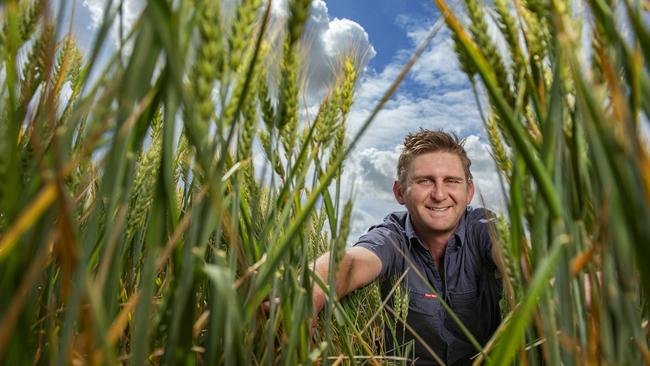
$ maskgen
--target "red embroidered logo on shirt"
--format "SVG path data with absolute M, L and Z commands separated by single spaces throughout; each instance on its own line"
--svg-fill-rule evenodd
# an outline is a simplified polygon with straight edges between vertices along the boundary
M 432 293 L 425 293 L 424 296 L 424 298 L 431 299 L 437 298 L 437 295 Z

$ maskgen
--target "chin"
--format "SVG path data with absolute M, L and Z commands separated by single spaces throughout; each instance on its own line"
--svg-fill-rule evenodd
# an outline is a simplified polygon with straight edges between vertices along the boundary
M 453 229 L 449 227 L 430 227 L 431 230 L 436 232 L 443 233 L 449 232 Z

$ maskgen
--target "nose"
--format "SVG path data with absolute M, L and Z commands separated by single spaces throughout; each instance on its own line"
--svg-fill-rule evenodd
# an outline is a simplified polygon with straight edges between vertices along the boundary
M 443 184 L 434 184 L 432 189 L 431 192 L 431 196 L 434 201 L 443 201 L 446 197 L 447 193 L 445 189 Z

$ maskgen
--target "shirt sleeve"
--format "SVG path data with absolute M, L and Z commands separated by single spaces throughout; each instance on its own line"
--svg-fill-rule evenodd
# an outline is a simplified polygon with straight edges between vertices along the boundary
M 498 268 L 497 267 L 492 256 L 493 240 L 496 234 L 496 215 L 492 212 L 483 208 L 474 209 L 471 214 L 470 220 L 473 224 L 473 238 L 478 247 L 482 262 L 494 269 Z
M 401 242 L 399 236 L 392 230 L 385 226 L 382 225 L 373 227 L 356 242 L 353 246 L 363 247 L 371 251 L 381 259 L 382 267 L 379 277 L 383 279 L 392 275 L 395 271 L 396 266 L 395 262 L 399 252 L 396 248 L 401 247 Z

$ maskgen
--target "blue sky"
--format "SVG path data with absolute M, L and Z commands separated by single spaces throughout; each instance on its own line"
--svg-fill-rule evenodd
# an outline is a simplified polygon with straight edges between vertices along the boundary
M 472 170 L 477 188 L 473 205 L 482 205 L 480 195 L 485 199 L 485 205 L 498 211 L 502 208 L 501 190 L 480 120 L 477 107 L 467 79 L 458 67 L 448 31 L 442 27 L 407 78 L 358 144 L 354 153 L 346 163 L 343 186 L 355 194 L 355 206 L 350 237 L 351 242 L 391 211 L 401 209 L 392 196 L 391 186 L 395 176 L 396 163 L 401 143 L 405 134 L 422 128 L 451 130 L 466 139 L 466 148 L 472 160 Z M 438 13 L 432 1 L 416 0 L 312 0 L 312 12 L 306 30 L 310 37 L 310 47 L 304 63 L 309 70 L 310 80 L 306 100 L 319 101 L 333 79 L 332 69 L 342 55 L 352 49 L 370 58 L 359 79 L 354 103 L 348 119 L 348 131 L 353 132 L 363 122 L 400 71 L 409 57 L 431 28 L 438 17 Z M 83 47 L 88 45 L 101 18 L 105 0 L 80 0 L 75 13 L 75 29 Z M 128 27 L 142 10 L 143 0 L 124 0 L 125 23 Z M 280 20 L 287 18 L 286 0 L 274 0 L 272 16 Z M 232 12 L 234 0 L 225 0 L 223 14 Z M 306 106 L 307 110 L 317 108 L 316 104 Z
M 369 66 L 380 69 L 387 65 L 403 47 L 409 41 L 404 30 L 403 24 L 406 18 L 423 23 L 432 22 L 437 15 L 437 11 L 433 5 L 433 1 L 416 0 L 412 1 L 368 0 L 351 1 L 347 0 L 326 1 L 330 17 L 347 18 L 360 24 L 369 35 L 369 39 L 377 53 L 371 61 Z

